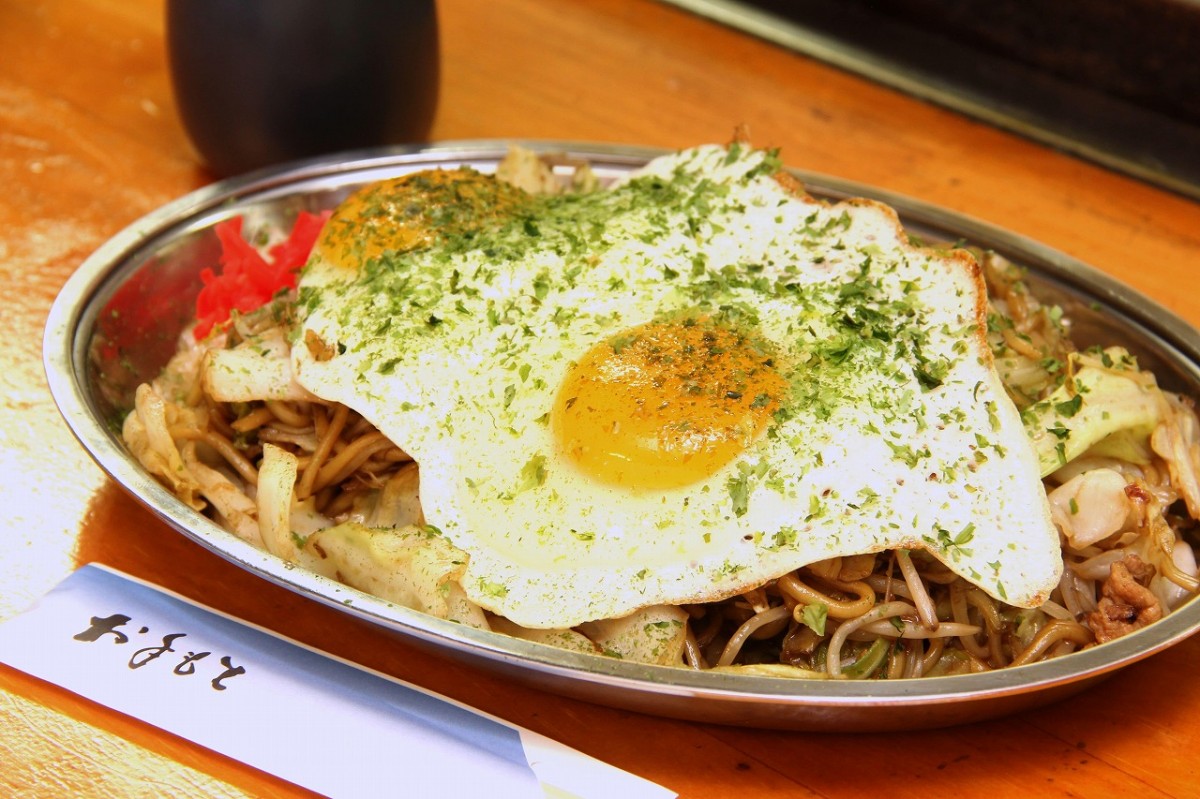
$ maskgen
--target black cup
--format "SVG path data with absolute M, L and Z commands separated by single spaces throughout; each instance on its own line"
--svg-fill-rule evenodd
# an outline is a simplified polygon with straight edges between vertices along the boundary
M 224 176 L 290 160 L 350 149 L 426 140 L 437 103 L 439 74 L 438 30 L 435 0 L 166 0 L 166 27 L 168 60 L 177 105 L 188 136 L 210 169 Z

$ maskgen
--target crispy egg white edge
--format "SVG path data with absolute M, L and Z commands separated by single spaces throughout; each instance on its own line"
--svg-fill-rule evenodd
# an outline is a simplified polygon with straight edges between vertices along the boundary
M 848 509 L 813 528 L 800 547 L 763 547 L 778 519 L 796 515 L 783 498 L 765 490 L 757 490 L 746 514 L 713 532 L 703 547 L 679 542 L 674 551 L 637 562 L 638 553 L 610 546 L 595 565 L 569 554 L 591 557 L 592 546 L 555 552 L 558 562 L 526 564 L 529 552 L 547 548 L 530 529 L 533 551 L 507 534 L 494 538 L 480 530 L 505 525 L 492 508 L 482 514 L 473 502 L 439 491 L 437 485 L 454 482 L 465 458 L 487 450 L 470 440 L 457 450 L 441 446 L 409 449 L 422 468 L 422 501 L 428 519 L 471 556 L 464 587 L 473 600 L 527 627 L 567 627 L 589 619 L 621 616 L 648 604 L 712 600 L 740 592 L 817 559 L 896 547 L 927 548 L 954 570 L 1013 605 L 1038 605 L 1057 582 L 1062 559 L 1032 450 L 1028 446 L 1016 409 L 1008 402 L 981 335 L 972 342 L 977 358 L 962 360 L 947 382 L 972 386 L 972 400 L 993 400 L 1009 446 L 1007 456 L 990 458 L 975 474 L 974 495 L 966 496 L 963 486 L 924 485 L 919 493 L 911 485 L 920 475 L 878 466 L 892 463 L 876 437 L 847 435 L 846 430 L 863 418 L 847 411 L 835 440 L 826 441 L 830 460 L 850 465 L 845 471 L 826 466 L 807 475 L 807 491 L 838 483 L 847 472 L 870 476 L 867 483 L 885 491 L 898 481 L 907 481 L 891 499 L 916 516 L 925 515 L 930 498 L 945 506 L 937 521 L 951 533 L 976 525 L 968 546 L 937 547 L 914 532 L 896 533 L 885 540 Z M 371 350 L 319 363 L 302 347 L 295 347 L 294 364 L 299 382 L 317 395 L 355 407 L 406 450 L 411 426 L 437 426 L 443 408 L 436 404 L 425 413 L 409 414 L 405 425 L 389 424 L 388 405 L 403 396 L 424 409 L 438 388 L 414 395 L 406 375 L 371 375 L 370 387 L 351 376 L 370 370 Z M 899 223 L 892 210 L 867 200 L 828 206 L 830 212 L 845 210 L 869 229 L 876 240 L 915 253 L 901 238 Z M 982 282 L 969 262 L 938 254 L 928 258 L 965 300 L 954 311 L 979 318 Z M 726 158 L 723 148 L 699 148 L 652 162 L 645 171 L 666 175 L 688 160 L 710 170 Z M 592 504 L 621 502 L 642 519 L 661 519 L 660 499 L 614 495 L 612 488 L 595 487 Z M 499 476 L 518 468 L 525 453 L 552 446 L 547 433 L 531 429 L 526 442 L 507 463 L 488 463 Z M 334 341 L 348 334 L 318 310 L 304 325 Z M 725 496 L 723 487 L 737 472 L 734 462 L 708 482 L 723 489 L 709 492 L 710 514 Z M 340 280 L 334 269 L 324 271 L 318 262 L 307 270 L 303 281 L 311 286 Z M 515 499 L 517 518 L 540 511 L 519 494 Z M 772 181 L 773 189 L 793 203 L 825 206 L 795 195 Z M 437 376 L 440 366 L 432 356 L 421 364 L 421 372 Z M 747 457 L 769 456 L 770 443 L 760 442 Z M 1003 579 L 997 579 L 991 564 L 1002 563 Z M 472 525 L 456 525 L 454 519 L 475 517 Z M 935 389 L 952 406 L 954 393 Z M 552 489 L 562 487 L 553 477 L 547 481 Z

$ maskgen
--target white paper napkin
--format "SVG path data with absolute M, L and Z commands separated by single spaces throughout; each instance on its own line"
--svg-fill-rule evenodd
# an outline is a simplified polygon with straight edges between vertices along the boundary
M 463 796 L 473 792 L 492 797 L 664 799 L 675 793 L 523 728 L 389 676 L 366 669 L 256 627 L 109 568 L 92 564 L 76 571 L 29 610 L 0 625 L 0 662 L 329 797 Z

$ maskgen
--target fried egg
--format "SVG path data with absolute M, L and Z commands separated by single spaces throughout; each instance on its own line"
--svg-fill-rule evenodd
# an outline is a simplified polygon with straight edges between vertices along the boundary
M 892 210 L 873 201 L 819 202 L 786 177 L 774 153 L 734 144 L 703 146 L 664 156 L 603 191 L 536 198 L 469 169 L 418 173 L 361 189 L 333 215 L 300 280 L 301 329 L 292 369 L 305 390 L 359 411 L 420 464 L 420 502 L 428 528 L 468 554 L 461 585 L 472 601 L 527 628 L 566 628 L 656 605 L 716 601 L 825 558 L 899 548 L 924 549 L 991 595 L 1015 606 L 1036 606 L 1060 579 L 1061 553 L 1034 455 L 985 345 L 986 299 L 978 268 L 969 253 L 911 245 Z

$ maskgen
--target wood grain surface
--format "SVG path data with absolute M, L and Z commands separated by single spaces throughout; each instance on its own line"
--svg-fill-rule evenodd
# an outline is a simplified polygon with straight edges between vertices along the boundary
M 1200 796 L 1195 753 L 1200 747 L 1200 640 L 1190 640 L 1053 706 L 994 721 L 932 732 L 854 735 L 759 731 L 654 718 L 549 695 L 422 652 L 378 630 L 252 577 L 169 530 L 103 475 L 72 437 L 51 401 L 41 367 L 41 327 L 58 288 L 93 249 L 139 216 L 214 179 L 198 162 L 178 120 L 165 67 L 162 0 L 0 0 L 0 475 L 0 619 L 21 611 L 83 562 L 105 562 L 294 638 L 477 706 L 671 788 L 684 797 L 718 797 L 1141 796 Z M 901 192 L 999 225 L 1080 258 L 1154 298 L 1192 323 L 1199 323 L 1200 210 L 1195 203 L 923 103 L 652 0 L 439 0 L 442 55 L 441 99 L 431 139 L 559 139 L 677 147 L 727 139 L 736 125 L 747 124 L 755 144 L 781 147 L 787 164 Z M 290 784 L 0 666 L 0 796 L 305 796 Z

